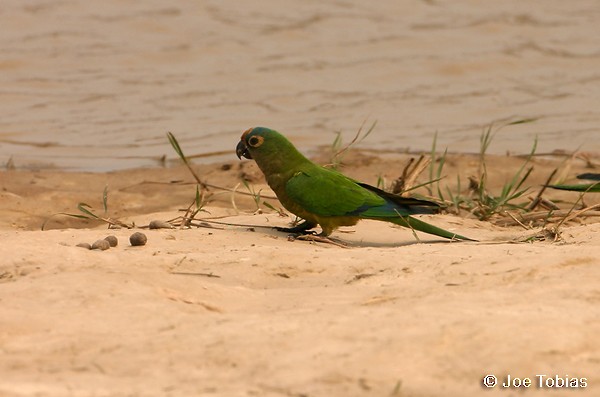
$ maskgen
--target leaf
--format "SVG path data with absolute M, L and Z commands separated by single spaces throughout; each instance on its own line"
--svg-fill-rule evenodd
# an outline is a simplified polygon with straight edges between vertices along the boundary
M 534 122 L 538 120 L 538 118 L 524 118 L 526 119 L 521 119 L 510 122 L 504 125 L 506 125 L 506 126 L 522 124 L 530 123 Z
M 269 203 L 265 201 L 263 201 L 263 205 L 272 210 L 277 212 L 277 210 Z
M 345 146 L 341 148 L 342 140 L 341 132 L 336 132 L 337 135 L 332 146 L 335 151 L 331 160 L 335 170 L 339 164 L 341 164 L 343 158 L 343 154 L 350 149 L 353 145 L 358 144 L 370 135 L 375 128 L 377 124 L 377 120 L 376 119 L 364 134 L 362 133 L 365 122 L 366 123 L 366 119 L 361 125 L 358 130 L 352 141 Z
M 548 186 L 555 189 L 562 190 L 582 192 L 600 192 L 600 182 L 596 182 L 598 183 L 587 184 L 565 185 L 567 184 L 549 185 Z
M 92 208 L 91 206 L 85 203 L 79 203 L 77 206 L 78 209 L 83 213 L 89 216 L 90 217 L 97 219 L 101 219 L 99 217 L 89 210 L 86 208 Z M 82 216 L 74 216 L 77 217 L 81 217 L 86 218 L 88 217 Z M 69 214 L 64 214 L 67 215 L 72 216 Z
M 183 152 L 176 138 L 171 132 L 167 132 L 167 136 L 171 145 L 179 156 L 197 182 L 202 186 L 203 190 L 208 190 L 209 185 L 202 181 L 193 169 L 189 161 Z M 211 186 L 214 187 L 216 186 Z
M 447 148 L 446 148 L 443 154 L 439 159 L 439 162 L 436 177 L 437 181 L 437 190 L 439 198 L 443 201 L 445 201 L 445 200 L 440 187 L 439 180 L 442 179 L 441 175 L 444 167 L 447 155 Z
M 409 192 L 417 189 L 421 187 L 430 185 L 441 180 L 445 178 L 446 177 L 442 177 L 438 178 L 421 183 L 413 186 L 409 188 L 402 191 L 402 193 Z
M 47 219 L 45 219 L 41 226 L 41 231 L 45 230 L 45 228 L 50 219 L 58 215 L 63 215 L 75 218 L 82 219 L 90 220 L 91 219 L 89 216 L 77 214 L 72 214 L 61 212 L 50 215 Z
M 575 177 L 578 179 L 583 179 L 600 181 L 600 174 L 598 173 L 583 173 L 585 174 L 580 174 Z
M 167 136 L 171 145 L 182 160 L 186 163 L 187 163 L 187 159 L 183 153 L 183 152 L 177 140 L 174 135 L 170 132 L 167 132 Z

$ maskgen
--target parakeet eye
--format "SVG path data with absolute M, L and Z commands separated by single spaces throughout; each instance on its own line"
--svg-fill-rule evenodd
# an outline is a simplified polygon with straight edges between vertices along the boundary
M 249 138 L 248 143 L 251 147 L 258 147 L 264 142 L 264 138 L 260 136 L 253 136 Z

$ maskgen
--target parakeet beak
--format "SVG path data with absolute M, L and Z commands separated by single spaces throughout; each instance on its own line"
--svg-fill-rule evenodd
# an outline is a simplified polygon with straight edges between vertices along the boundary
M 241 140 L 238 144 L 236 148 L 236 154 L 240 161 L 242 156 L 248 159 L 252 159 L 247 146 L 244 141 Z

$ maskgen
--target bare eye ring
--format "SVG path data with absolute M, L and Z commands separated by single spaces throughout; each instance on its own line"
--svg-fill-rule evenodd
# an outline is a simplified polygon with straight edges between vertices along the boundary
M 264 142 L 264 138 L 259 136 L 253 136 L 249 138 L 248 143 L 251 147 L 258 147 Z

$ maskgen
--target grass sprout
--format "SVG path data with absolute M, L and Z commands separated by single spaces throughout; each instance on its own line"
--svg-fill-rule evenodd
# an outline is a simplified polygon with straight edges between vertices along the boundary
M 200 178 L 196 173 L 192 167 L 188 159 L 183 152 L 179 144 L 179 143 L 175 137 L 171 132 L 167 132 L 167 136 L 170 143 L 173 148 L 190 172 L 199 185 L 201 186 L 203 190 L 208 189 L 209 186 L 202 180 Z
M 504 184 L 499 195 L 495 195 L 489 192 L 487 187 L 488 183 L 488 175 L 485 158 L 487 151 L 492 140 L 492 125 L 482 134 L 480 141 L 479 166 L 479 180 L 472 183 L 473 190 L 475 194 L 473 213 L 481 220 L 486 220 L 499 213 L 506 210 L 526 210 L 526 204 L 517 204 L 513 202 L 522 197 L 529 189 L 529 187 L 522 187 L 534 169 L 530 164 L 537 147 L 537 137 L 535 140 L 532 148 L 525 161 L 511 179 L 511 180 Z
M 340 131 L 336 132 L 336 136 L 331 146 L 331 157 L 329 167 L 337 170 L 342 163 L 344 156 L 351 147 L 361 142 L 369 136 L 373 131 L 377 125 L 377 121 L 374 121 L 367 130 L 363 134 L 363 129 L 365 125 L 366 119 L 361 125 L 358 130 L 353 139 L 346 145 L 342 146 L 343 143 L 342 134 Z
M 431 196 L 435 196 L 442 202 L 447 204 L 452 211 L 458 214 L 463 209 L 473 213 L 479 220 L 488 220 L 494 216 L 508 210 L 525 210 L 526 205 L 514 202 L 523 196 L 530 188 L 524 186 L 532 171 L 531 160 L 535 153 L 537 146 L 537 137 L 535 140 L 531 151 L 522 165 L 509 181 L 504 184 L 499 194 L 494 194 L 489 191 L 488 182 L 489 175 L 487 170 L 486 157 L 494 136 L 501 129 L 508 126 L 532 122 L 536 119 L 519 119 L 519 120 L 507 122 L 496 128 L 493 123 L 487 126 L 480 136 L 480 145 L 478 155 L 478 166 L 477 177 L 469 177 L 471 194 L 467 196 L 461 194 L 462 188 L 461 180 L 458 174 L 456 181 L 456 190 L 452 190 L 449 186 L 442 187 L 440 181 L 445 177 L 444 170 L 448 153 L 446 149 L 441 156 L 437 154 L 437 132 L 434 136 L 430 156 L 428 191 Z
M 80 214 L 66 213 L 62 212 L 52 215 L 45 220 L 41 226 L 41 230 L 45 230 L 46 225 L 51 218 L 58 215 L 62 215 L 79 219 L 99 221 L 107 223 L 109 228 L 121 227 L 129 229 L 135 227 L 135 225 L 126 223 L 114 218 L 108 217 L 108 185 L 106 185 L 103 191 L 102 196 L 103 216 L 98 215 L 93 211 L 93 207 L 87 203 L 81 202 L 77 204 L 77 208 L 80 212 Z
M 254 186 L 249 184 L 244 178 L 242 181 L 243 184 L 251 195 L 254 201 L 256 208 L 254 212 L 255 213 L 262 213 L 262 211 L 260 207 L 261 201 L 261 196 L 262 188 L 257 191 L 255 190 Z

